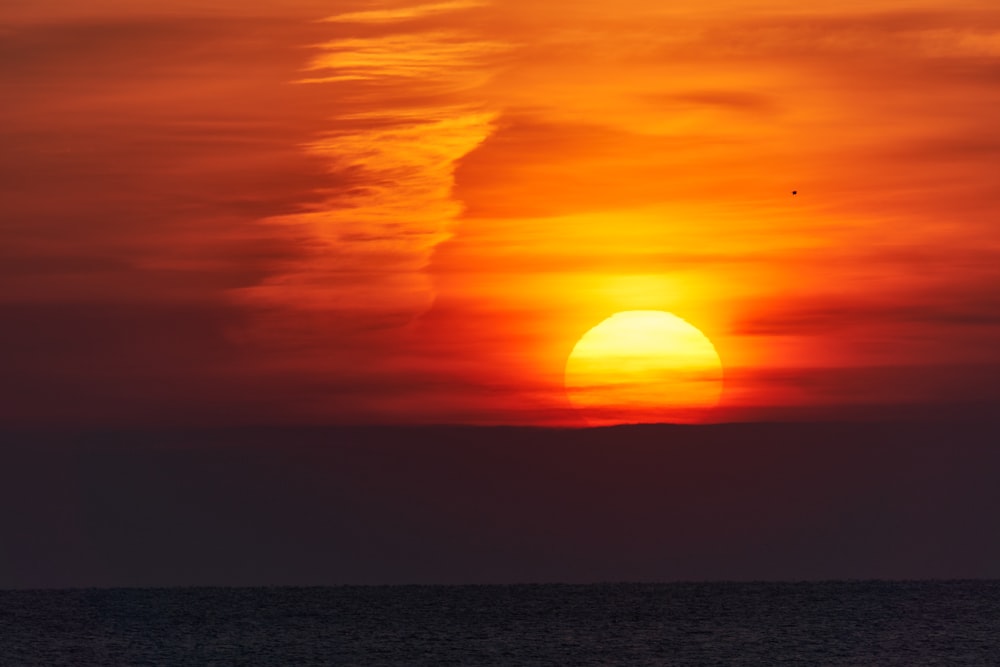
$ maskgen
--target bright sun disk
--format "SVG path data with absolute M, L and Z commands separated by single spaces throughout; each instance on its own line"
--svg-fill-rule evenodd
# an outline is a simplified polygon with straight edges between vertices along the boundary
M 620 311 L 586 332 L 575 345 L 566 363 L 565 385 L 569 399 L 591 425 L 661 422 L 692 423 L 703 421 L 718 403 L 722 388 L 723 376 L 721 360 L 710 340 L 698 329 L 681 318 L 662 310 Z

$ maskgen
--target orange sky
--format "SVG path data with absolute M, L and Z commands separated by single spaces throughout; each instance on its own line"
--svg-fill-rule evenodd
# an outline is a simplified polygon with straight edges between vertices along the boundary
M 1000 13 L 991 2 L 843 2 L 816 11 L 794 2 L 705 1 L 692 11 L 649 0 L 554 2 L 449 0 L 412 3 L 320 2 L 48 2 L 7 2 L 0 11 L 0 77 L 7 100 L 0 108 L 0 341 L 0 419 L 9 422 L 438 422 L 580 424 L 561 387 L 566 356 L 584 331 L 621 309 L 663 309 L 683 317 L 712 338 L 725 366 L 726 382 L 717 420 L 917 413 L 1000 401 L 1000 169 Z

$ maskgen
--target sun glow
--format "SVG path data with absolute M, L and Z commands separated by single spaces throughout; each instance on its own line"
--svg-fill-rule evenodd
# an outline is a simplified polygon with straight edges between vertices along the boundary
M 702 332 L 681 318 L 662 311 L 642 310 L 617 313 L 586 332 L 577 343 L 568 358 L 565 371 L 565 385 L 569 399 L 591 425 L 608 425 L 626 423 L 669 422 L 690 423 L 704 421 L 710 410 L 718 404 L 722 388 L 722 363 L 712 343 Z

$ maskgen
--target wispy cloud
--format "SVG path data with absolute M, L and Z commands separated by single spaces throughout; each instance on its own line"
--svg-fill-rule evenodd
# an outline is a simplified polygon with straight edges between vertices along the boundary
M 322 54 L 313 59 L 306 71 L 321 74 L 301 79 L 303 83 L 355 81 L 381 82 L 384 86 L 396 79 L 419 80 L 426 85 L 437 88 L 445 84 L 455 87 L 469 88 L 483 84 L 490 74 L 484 58 L 501 52 L 506 48 L 500 42 L 472 41 L 459 33 L 439 32 L 408 33 L 366 38 L 356 38 L 333 41 L 322 45 Z
M 464 9 L 469 9 L 484 6 L 488 3 L 471 0 L 459 0 L 451 2 L 432 3 L 381 9 L 364 10 L 339 14 L 328 17 L 323 21 L 341 23 L 372 23 L 377 24 L 401 22 Z
M 435 294 L 426 268 L 435 247 L 449 236 L 463 205 L 453 197 L 456 163 L 491 134 L 496 114 L 478 91 L 491 74 L 490 60 L 503 46 L 455 31 L 420 31 L 339 39 L 321 44 L 306 71 L 320 75 L 301 79 L 297 84 L 324 90 L 341 100 L 340 110 L 329 120 L 329 127 L 302 148 L 328 163 L 330 172 L 350 181 L 353 185 L 335 189 L 311 211 L 275 217 L 269 223 L 292 235 L 311 239 L 310 255 L 289 263 L 259 285 L 234 293 L 239 301 L 260 307 L 343 314 L 341 330 L 397 329 L 430 308 Z M 332 332 L 264 323 L 262 330 L 284 339 L 322 343 Z M 365 20 L 396 21 L 407 16 L 450 9 L 450 5 L 368 16 Z

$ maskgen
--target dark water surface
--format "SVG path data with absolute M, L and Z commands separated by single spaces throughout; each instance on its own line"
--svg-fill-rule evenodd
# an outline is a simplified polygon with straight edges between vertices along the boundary
M 56 591 L 0 591 L 0 665 L 681 665 L 1000 665 L 1000 582 L 964 582 L 848 582 L 776 584 L 656 584 L 280 588 L 107 589 Z

